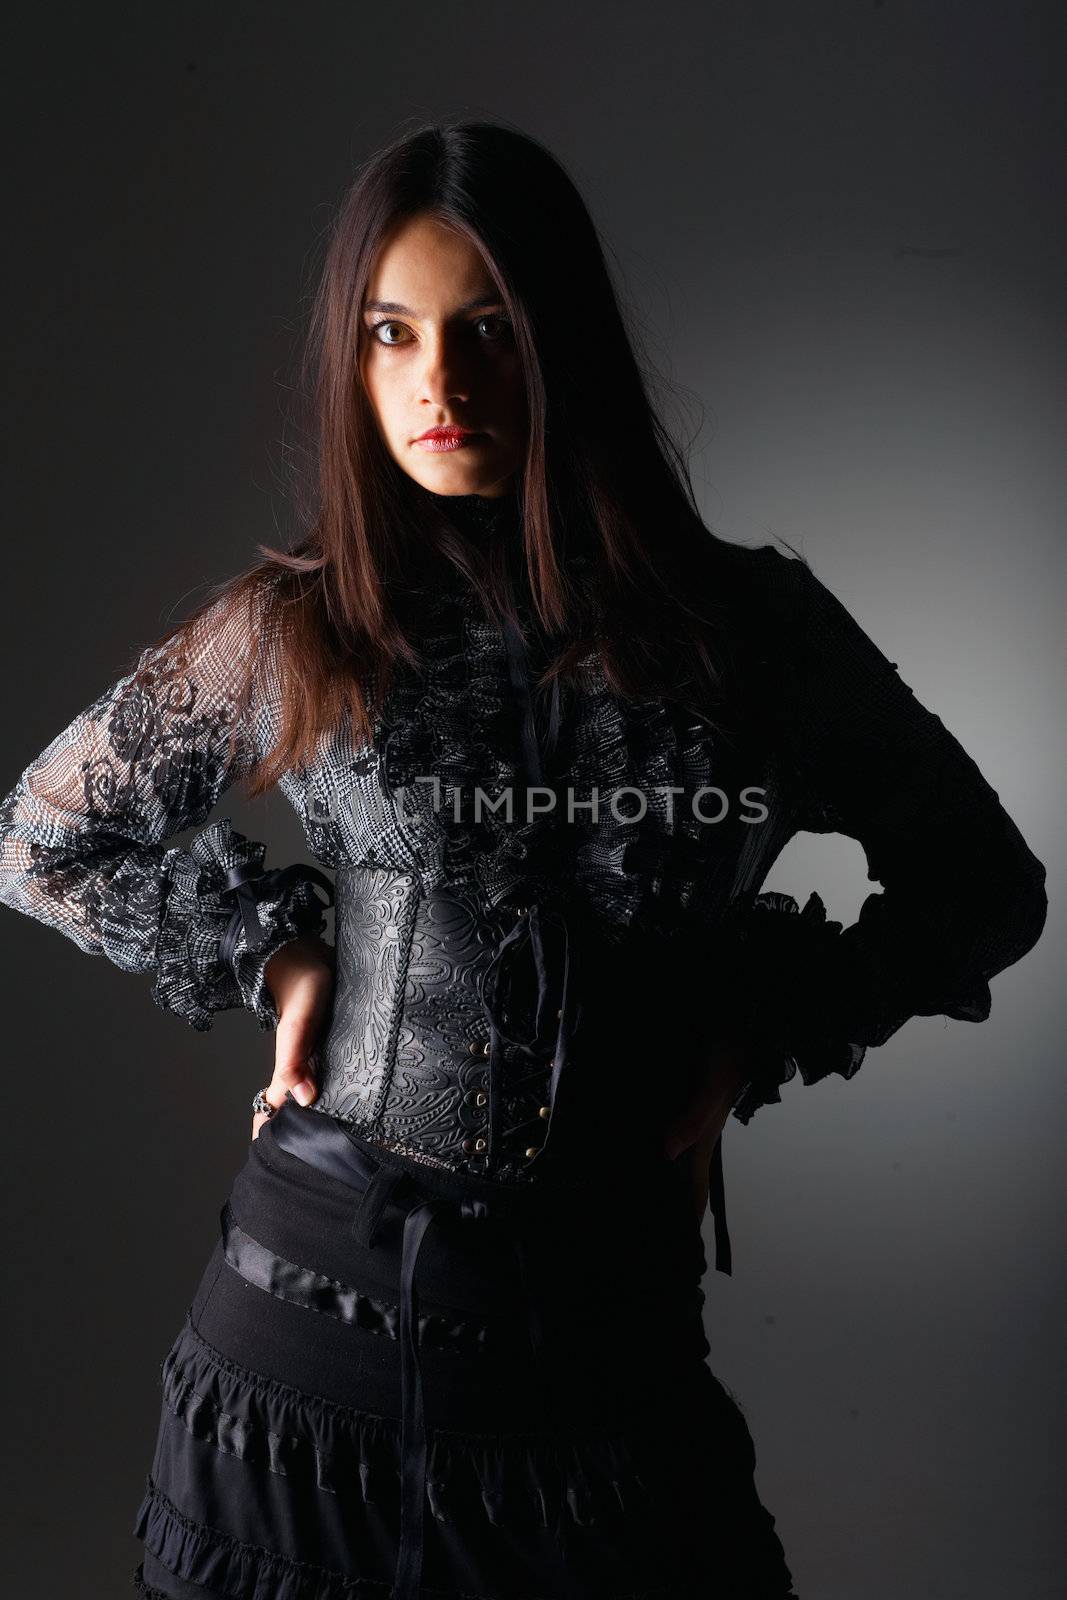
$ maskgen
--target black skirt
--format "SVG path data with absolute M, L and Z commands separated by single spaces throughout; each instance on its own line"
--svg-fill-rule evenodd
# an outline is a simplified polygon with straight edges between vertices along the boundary
M 330 1116 L 287 1103 L 255 1138 L 222 1212 L 220 1237 L 162 1371 L 163 1406 L 156 1450 L 134 1528 L 146 1550 L 133 1582 L 141 1594 L 181 1600 L 363 1600 L 783 1600 L 794 1593 L 782 1546 L 754 1485 L 754 1445 L 740 1408 L 709 1370 L 702 1318 L 705 1255 L 679 1163 L 628 1156 L 613 1179 L 504 1187 L 384 1152 Z

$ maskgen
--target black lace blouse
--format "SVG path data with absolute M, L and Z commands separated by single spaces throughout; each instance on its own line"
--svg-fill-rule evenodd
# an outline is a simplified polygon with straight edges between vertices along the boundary
M 426 889 L 448 884 L 493 902 L 532 881 L 541 899 L 579 898 L 609 945 L 669 953 L 658 973 L 691 989 L 708 1032 L 740 1032 L 751 1046 L 752 1077 L 733 1107 L 744 1123 L 798 1071 L 807 1085 L 835 1072 L 846 1079 L 913 1014 L 982 1021 L 990 1014 L 990 979 L 1033 947 L 1046 920 L 1045 871 L 973 761 L 809 567 L 771 547 L 726 546 L 719 561 L 723 592 L 740 620 L 733 659 L 737 716 L 726 730 L 666 700 L 631 700 L 612 694 L 595 652 L 553 698 L 534 699 L 539 732 L 549 734 L 546 789 L 559 803 L 527 813 L 519 777 L 529 732 L 504 633 L 457 569 L 427 585 L 420 602 L 421 671 L 402 668 L 365 747 L 340 728 L 314 762 L 280 780 L 319 867 L 386 866 L 415 873 Z M 165 649 L 141 655 L 149 674 L 136 688 L 127 674 L 102 692 L 27 766 L 0 804 L 0 899 L 129 971 L 150 973 L 156 1003 L 203 1031 L 219 1010 L 244 1006 L 264 1029 L 278 1022 L 263 973 L 272 953 L 303 931 L 324 931 L 323 874 L 307 866 L 265 870 L 265 846 L 216 820 L 179 848 L 172 836 L 204 821 L 224 794 L 278 734 L 278 646 L 262 616 L 228 616 L 220 599 L 180 663 Z M 766 875 L 790 837 L 801 831 L 845 833 L 862 843 L 874 892 L 849 928 L 828 919 L 822 899 L 761 892 Z M 473 538 L 518 537 L 515 502 L 452 496 L 447 506 Z M 237 667 L 251 648 L 260 651 L 259 691 L 243 713 L 236 706 Z M 477 792 L 496 798 L 519 783 L 513 812 L 477 803 Z

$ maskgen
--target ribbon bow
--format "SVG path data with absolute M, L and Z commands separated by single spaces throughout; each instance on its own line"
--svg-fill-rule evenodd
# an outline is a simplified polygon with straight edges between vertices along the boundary
M 253 864 L 247 863 L 227 869 L 222 893 L 235 895 L 238 904 L 220 940 L 220 959 L 229 964 L 235 952 L 238 938 L 243 927 L 247 948 L 252 951 L 260 947 L 267 935 L 259 913 L 259 901 L 279 898 L 282 891 L 298 881 L 313 881 L 327 892 L 327 906 L 334 903 L 334 886 L 322 872 L 308 864 L 294 863 L 282 868 L 264 869 Z

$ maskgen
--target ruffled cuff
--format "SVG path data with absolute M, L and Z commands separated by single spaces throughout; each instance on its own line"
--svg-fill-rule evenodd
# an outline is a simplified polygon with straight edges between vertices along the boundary
M 717 965 L 723 979 L 724 1010 L 728 1011 L 737 1035 L 750 1044 L 754 1068 L 731 1110 L 745 1124 L 762 1104 L 781 1103 L 780 1088 L 799 1072 L 806 1086 L 833 1074 L 850 1080 L 863 1064 L 867 1049 L 884 1044 L 911 1016 L 938 1015 L 974 1022 L 985 1021 L 991 1010 L 990 986 L 967 953 L 915 928 L 904 955 L 889 898 L 884 893 L 867 896 L 856 922 L 846 929 L 828 918 L 821 898 L 813 891 L 802 909 L 789 894 L 766 892 L 728 907 L 720 932 L 724 942 Z
M 208 827 L 194 837 L 188 849 L 170 849 L 163 861 L 166 902 L 155 953 L 156 978 L 152 997 L 162 1009 L 175 1012 L 197 1031 L 209 1031 L 216 1011 L 241 1007 L 250 1010 L 263 1030 L 277 1026 L 278 1017 L 265 977 L 266 968 L 275 951 L 300 936 L 323 934 L 326 913 L 315 887 L 324 888 L 330 905 L 334 888 L 325 875 L 305 864 L 264 871 L 265 844 L 240 835 L 226 819 Z
M 866 1037 L 859 1019 L 864 1015 L 864 995 L 873 996 L 879 981 L 857 967 L 841 923 L 827 919 L 825 904 L 813 891 L 802 909 L 790 894 L 767 892 L 734 903 L 726 912 L 720 930 L 722 949 L 717 965 L 730 1027 L 750 1048 L 751 1075 L 734 1102 L 731 1112 L 745 1125 L 762 1105 L 781 1103 L 780 1088 L 799 1072 L 807 1086 L 833 1074 L 849 1080 L 861 1067 L 872 1038 Z

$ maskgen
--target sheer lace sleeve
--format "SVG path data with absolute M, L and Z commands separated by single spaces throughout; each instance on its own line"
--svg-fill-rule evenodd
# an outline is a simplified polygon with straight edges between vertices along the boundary
M 0 805 L 0 901 L 63 933 L 88 953 L 101 953 L 125 971 L 154 973 L 153 999 L 200 1032 L 208 1030 L 217 1011 L 244 1006 L 264 1029 L 277 1025 L 277 1015 L 263 974 L 273 952 L 303 932 L 322 933 L 325 922 L 315 883 L 333 893 L 328 879 L 306 865 L 264 872 L 265 844 L 245 838 L 222 819 L 196 833 L 187 849 L 169 844 L 169 838 L 205 819 L 220 797 L 253 763 L 248 716 L 237 704 L 237 666 L 258 643 L 258 610 L 235 605 L 224 595 L 205 613 L 185 654 L 180 657 L 172 642 L 143 651 L 136 665 L 75 717 L 25 769 Z
M 767 569 L 764 703 L 799 831 L 847 834 L 862 844 L 870 878 L 884 889 L 867 897 L 851 927 L 827 920 L 823 901 L 813 892 L 801 911 L 790 895 L 763 893 L 733 908 L 735 977 L 759 1065 L 733 1111 L 745 1123 L 760 1105 L 781 1100 L 777 1089 L 799 1070 L 806 1085 L 833 1073 L 849 1079 L 861 1065 L 868 1047 L 884 1044 L 912 1015 L 940 1015 L 980 1023 L 991 1013 L 990 979 L 1030 951 L 1042 932 L 1047 912 L 1046 873 L 977 766 L 936 714 L 926 708 L 841 603 L 804 564 L 769 547 L 759 553 Z

